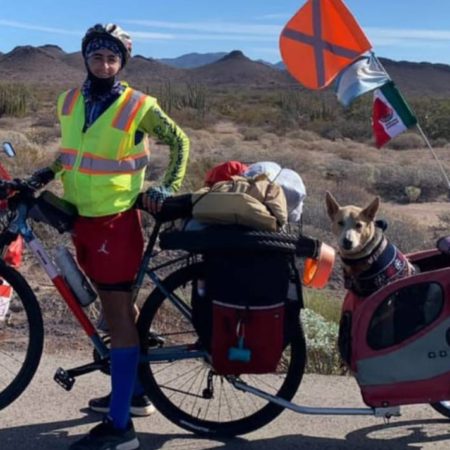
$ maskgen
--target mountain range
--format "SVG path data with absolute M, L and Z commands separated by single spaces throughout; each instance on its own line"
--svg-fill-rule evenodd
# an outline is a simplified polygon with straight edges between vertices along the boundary
M 283 63 L 271 64 L 264 61 L 253 61 L 238 50 L 228 53 L 223 52 L 203 54 L 191 53 L 175 58 L 154 59 L 139 55 L 132 57 L 123 72 L 122 78 L 142 89 L 154 83 L 160 83 L 165 81 L 203 84 L 213 86 L 290 87 L 299 86 L 298 82 L 292 78 L 284 68 Z M 54 45 L 35 46 L 19 46 L 7 53 L 0 53 L 0 79 L 4 82 L 20 82 L 30 84 L 52 84 L 61 87 L 77 85 L 82 82 L 85 76 L 84 63 L 80 52 L 67 53 L 59 47 Z M 450 96 L 450 66 L 423 62 L 419 63 L 403 61 L 394 61 L 381 58 L 382 64 L 403 93 L 427 96 Z

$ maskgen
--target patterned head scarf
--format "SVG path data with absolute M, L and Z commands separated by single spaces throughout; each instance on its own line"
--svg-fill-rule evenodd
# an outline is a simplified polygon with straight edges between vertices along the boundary
M 96 37 L 91 40 L 87 45 L 83 55 L 84 59 L 87 60 L 93 54 L 97 51 L 101 49 L 106 49 L 112 51 L 116 55 L 120 57 L 122 66 L 124 60 L 124 56 L 122 51 L 119 45 L 113 40 L 106 37 Z

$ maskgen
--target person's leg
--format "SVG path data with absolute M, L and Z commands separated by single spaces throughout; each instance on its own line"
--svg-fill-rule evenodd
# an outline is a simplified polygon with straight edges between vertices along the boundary
M 103 423 L 92 429 L 88 435 L 70 446 L 70 450 L 82 450 L 94 448 L 122 448 L 137 449 L 139 446 L 130 417 L 130 405 L 136 378 L 139 355 L 138 335 L 135 324 L 133 303 L 130 292 L 112 291 L 98 291 L 107 323 L 111 334 L 111 394 L 109 412 Z
M 101 299 L 106 321 L 110 330 L 111 344 L 111 396 L 109 412 L 108 416 L 112 419 L 114 426 L 120 429 L 124 429 L 128 423 L 129 419 L 130 406 L 137 374 L 137 370 L 139 355 L 139 344 L 137 332 L 135 324 L 135 313 L 130 292 L 110 291 L 103 291 L 99 290 L 99 295 Z
M 109 412 L 102 423 L 93 428 L 87 436 L 74 443 L 70 448 L 74 450 L 117 448 L 137 449 L 139 445 L 130 417 L 130 403 L 135 383 L 140 350 L 135 320 L 135 313 L 130 289 L 142 256 L 143 242 L 139 219 L 132 210 L 117 215 L 101 218 L 80 218 L 76 223 L 74 242 L 77 252 L 77 260 L 91 280 L 96 285 L 111 338 L 111 383 L 112 387 Z

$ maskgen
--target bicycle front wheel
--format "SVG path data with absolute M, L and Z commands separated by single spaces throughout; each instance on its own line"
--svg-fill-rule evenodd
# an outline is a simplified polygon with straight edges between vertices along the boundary
M 6 407 L 19 397 L 31 381 L 39 364 L 43 348 L 43 326 L 41 310 L 34 294 L 27 282 L 16 270 L 8 266 L 0 259 L 0 346 L 0 410 Z
M 276 418 L 284 409 L 280 406 L 235 388 L 230 377 L 218 375 L 210 364 L 208 356 L 190 357 L 188 352 L 200 347 L 198 334 L 193 327 L 190 316 L 190 302 L 192 290 L 203 277 L 203 264 L 195 264 L 176 271 L 162 283 L 168 295 L 156 288 L 147 299 L 140 313 L 138 324 L 143 352 L 152 358 L 152 348 L 149 349 L 148 340 L 149 333 L 155 333 L 164 339 L 164 343 L 154 354 L 158 353 L 158 361 L 151 361 L 141 365 L 140 372 L 141 380 L 156 408 L 168 419 L 179 426 L 197 434 L 207 436 L 233 436 L 247 433 L 260 428 Z M 291 327 L 288 344 L 275 373 L 242 375 L 238 378 L 251 386 L 290 401 L 300 385 L 305 365 L 305 342 L 298 318 Z M 176 304 L 169 296 L 184 305 L 185 313 Z

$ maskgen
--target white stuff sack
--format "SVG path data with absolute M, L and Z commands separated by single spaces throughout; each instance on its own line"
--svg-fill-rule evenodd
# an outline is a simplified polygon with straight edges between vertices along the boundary
M 301 218 L 303 207 L 303 203 L 306 196 L 306 189 L 301 177 L 297 172 L 287 168 L 282 168 L 278 163 L 267 161 L 255 163 L 249 166 L 247 170 L 243 175 L 247 177 L 252 177 L 259 174 L 264 173 L 268 176 L 269 180 L 276 183 L 281 186 L 284 191 L 287 200 L 288 216 L 288 222 L 292 223 L 299 222 Z

